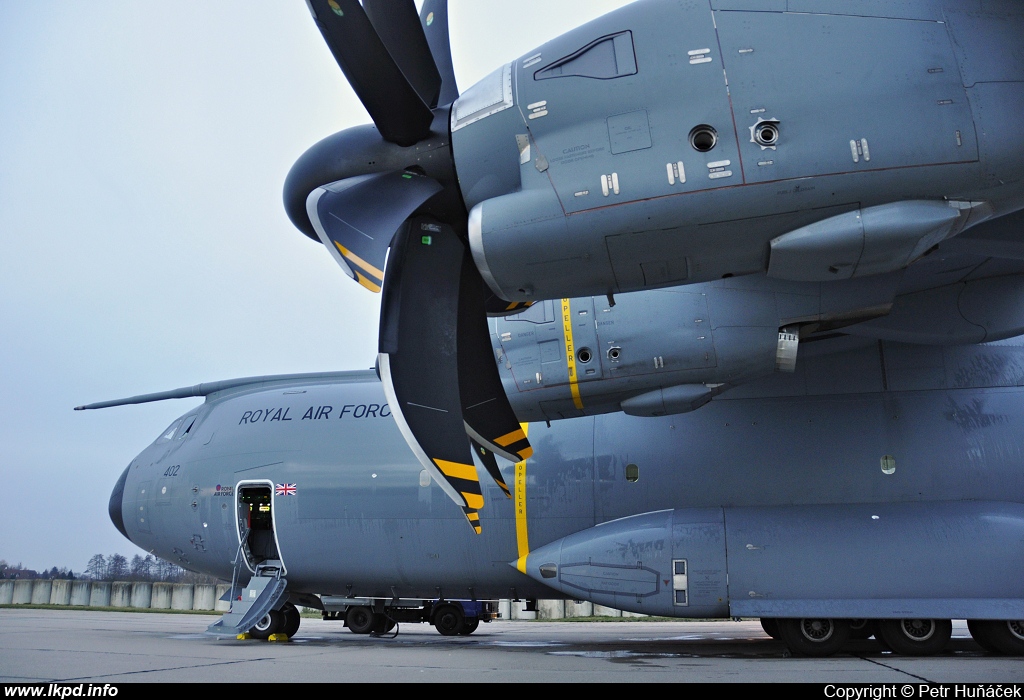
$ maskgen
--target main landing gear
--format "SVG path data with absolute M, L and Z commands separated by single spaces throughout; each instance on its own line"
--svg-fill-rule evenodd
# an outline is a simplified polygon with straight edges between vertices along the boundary
M 816 657 L 830 656 L 842 650 L 849 640 L 865 640 L 873 635 L 884 650 L 905 656 L 929 656 L 942 652 L 950 641 L 952 633 L 952 622 L 947 619 L 897 619 L 851 620 L 824 618 L 761 618 L 760 623 L 766 634 L 785 643 L 794 655 Z M 1013 655 L 1024 655 L 1024 620 L 967 620 L 967 626 L 974 640 L 986 650 L 994 654 Z
M 973 638 L 978 644 L 991 653 L 1017 656 L 1024 655 L 1024 620 L 968 620 L 967 624 Z

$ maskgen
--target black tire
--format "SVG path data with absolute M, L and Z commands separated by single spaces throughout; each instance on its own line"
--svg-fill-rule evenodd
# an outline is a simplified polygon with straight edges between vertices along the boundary
M 460 635 L 471 635 L 478 627 L 480 623 L 479 618 L 473 617 L 471 618 L 465 618 L 461 627 L 458 633 Z
M 373 611 L 368 606 L 354 606 L 348 609 L 346 616 L 346 626 L 355 634 L 369 634 L 373 629 L 375 620 Z
M 794 655 L 813 657 L 828 657 L 840 651 L 850 638 L 849 620 L 825 618 L 784 618 L 778 620 L 779 631 L 783 640 Z
M 1024 620 L 968 620 L 967 624 L 973 638 L 984 648 L 992 653 L 1016 656 L 1024 655 Z
M 869 625 L 872 631 L 874 637 L 883 651 L 893 652 L 893 650 L 884 639 L 880 631 L 880 623 L 883 621 L 879 619 L 869 620 Z
M 459 634 L 464 624 L 464 615 L 460 607 L 452 604 L 445 604 L 435 608 L 434 615 L 433 624 L 439 633 L 444 636 L 454 636 Z
M 280 611 L 272 610 L 265 615 L 251 628 L 249 632 L 253 638 L 260 639 L 267 639 L 273 634 L 280 632 L 284 624 L 285 617 Z
M 297 608 L 293 605 L 289 603 L 283 607 L 281 612 L 284 614 L 284 623 L 281 632 L 291 638 L 296 634 L 300 626 L 301 620 L 301 616 Z
M 950 640 L 952 629 L 951 621 L 940 619 L 909 619 L 883 619 L 878 621 L 877 629 L 884 643 L 895 653 L 908 656 L 927 656 L 936 654 L 942 651 Z
M 967 620 L 967 625 L 972 637 L 982 648 L 991 653 L 1000 653 L 997 647 L 993 645 L 989 639 L 988 630 L 985 623 L 990 621 L 976 620 Z
M 874 636 L 874 631 L 871 620 L 865 619 L 850 619 L 851 640 L 866 640 Z
M 780 640 L 781 638 L 779 630 L 778 619 L 774 618 L 760 618 L 760 623 L 763 630 L 769 637 L 776 640 Z

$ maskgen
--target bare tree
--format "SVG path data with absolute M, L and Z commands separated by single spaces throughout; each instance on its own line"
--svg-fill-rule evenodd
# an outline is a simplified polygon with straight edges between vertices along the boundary
M 129 572 L 127 558 L 117 552 L 108 558 L 107 563 L 107 568 L 106 577 L 111 580 L 123 580 Z
M 152 556 L 148 555 L 144 558 L 136 553 L 132 559 L 130 566 L 130 575 L 133 580 L 149 580 L 151 574 L 150 570 L 153 562 Z
M 107 577 L 107 562 L 105 557 L 101 554 L 95 554 L 90 558 L 85 571 L 86 576 L 95 580 L 101 580 Z

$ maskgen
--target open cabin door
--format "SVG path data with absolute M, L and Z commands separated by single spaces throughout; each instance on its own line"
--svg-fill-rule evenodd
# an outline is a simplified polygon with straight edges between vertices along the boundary
M 285 569 L 279 550 L 275 527 L 274 508 L 275 485 L 271 482 L 239 482 L 236 488 L 236 507 L 239 548 L 231 590 L 231 610 L 207 628 L 207 634 L 220 637 L 236 637 L 249 631 L 274 610 L 279 610 L 287 602 Z M 240 589 L 239 579 L 243 562 L 253 575 L 244 589 Z
M 240 482 L 236 489 L 237 527 L 242 556 L 249 570 L 255 572 L 260 565 L 277 566 L 284 570 L 284 565 L 280 554 L 275 526 L 274 507 L 274 486 L 272 482 Z

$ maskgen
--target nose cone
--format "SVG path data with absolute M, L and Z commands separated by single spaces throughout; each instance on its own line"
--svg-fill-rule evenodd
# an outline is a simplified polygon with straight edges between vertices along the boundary
M 120 533 L 129 539 L 124 524 L 122 513 L 122 508 L 124 489 L 130 466 L 123 471 L 123 472 L 117 481 L 114 488 L 109 501 L 108 510 L 111 519 L 114 525 Z
M 291 168 L 284 186 L 284 204 L 288 217 L 299 230 L 314 240 L 320 241 L 306 213 L 306 200 L 310 193 L 320 186 L 351 177 L 394 169 L 393 152 L 402 150 L 384 141 L 372 124 L 348 129 L 325 138 L 307 150 Z

